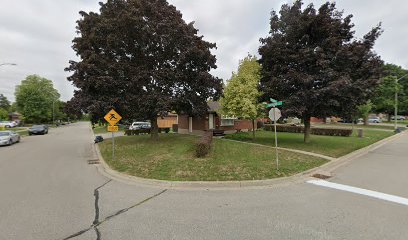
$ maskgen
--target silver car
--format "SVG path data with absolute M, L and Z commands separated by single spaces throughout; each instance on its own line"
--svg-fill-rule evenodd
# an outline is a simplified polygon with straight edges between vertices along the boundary
M 13 131 L 0 131 L 0 146 L 9 145 L 13 145 L 11 144 L 20 142 L 20 135 L 17 133 Z

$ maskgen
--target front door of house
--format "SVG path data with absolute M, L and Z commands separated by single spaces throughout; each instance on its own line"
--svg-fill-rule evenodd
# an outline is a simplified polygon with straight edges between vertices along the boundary
M 214 115 L 213 114 L 209 114 L 209 129 L 214 129 Z

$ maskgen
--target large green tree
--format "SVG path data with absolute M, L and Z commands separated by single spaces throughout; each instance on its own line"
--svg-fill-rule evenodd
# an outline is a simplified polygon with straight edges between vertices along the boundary
M 365 125 L 369 125 L 368 119 L 369 115 L 373 108 L 373 104 L 370 99 L 367 103 L 362 105 L 358 106 L 357 110 L 357 114 L 354 116 L 358 117 L 363 118 L 364 124 Z M 357 119 L 353 119 L 354 122 Z
M 382 61 L 372 50 L 376 40 L 382 32 L 380 26 L 375 27 L 361 39 L 355 39 L 351 15 L 344 17 L 342 13 L 336 10 L 335 3 L 325 3 L 318 10 L 311 4 L 302 9 L 302 1 L 298 0 L 291 4 L 283 4 L 279 13 L 272 11 L 270 22 L 270 36 L 261 39 L 262 46 L 258 49 L 261 56 L 260 62 L 262 66 L 261 90 L 264 94 L 263 100 L 268 100 L 270 97 L 285 101 L 284 114 L 288 116 L 297 116 L 303 119 L 305 126 L 304 142 L 310 142 L 310 118 L 331 116 L 350 117 L 356 112 L 358 106 L 366 103 L 379 81 L 381 71 Z
M 2 108 L 0 108 L 0 120 L 4 121 L 7 120 L 8 120 L 8 111 Z
M 408 74 L 408 70 L 406 70 L 399 66 L 392 64 L 385 64 L 383 70 L 384 68 L 384 76 L 381 81 L 378 87 L 376 88 L 375 93 L 372 97 L 372 101 L 374 105 L 374 110 L 378 113 L 384 113 L 388 114 L 390 120 L 392 115 L 394 115 L 395 103 L 395 92 L 398 91 L 399 109 L 399 113 L 408 114 L 408 77 L 401 78 L 407 74 Z M 402 78 L 397 84 L 396 80 Z
M 16 99 L 17 109 L 24 117 L 25 121 L 35 123 L 47 122 L 52 120 L 53 107 L 53 103 L 57 102 L 60 96 L 57 90 L 53 86 L 52 81 L 37 75 L 31 75 L 26 77 L 26 79 L 22 81 L 20 85 L 16 86 L 15 97 Z
M 9 101 L 6 96 L 5 96 L 2 94 L 0 94 L 0 109 L 5 109 L 3 110 L 9 111 L 11 106 L 10 102 Z
M 249 55 L 240 62 L 237 72 L 232 74 L 231 79 L 227 83 L 223 96 L 220 101 L 222 106 L 222 113 L 226 115 L 239 117 L 244 119 L 248 119 L 252 120 L 253 130 L 253 138 L 255 138 L 255 120 L 261 114 L 262 105 L 258 103 L 258 99 L 261 95 L 258 89 L 260 78 L 260 73 L 261 67 L 254 56 Z
M 158 137 L 157 117 L 173 110 L 194 115 L 204 114 L 207 110 L 207 100 L 218 97 L 222 89 L 222 80 L 212 76 L 209 71 L 216 68 L 216 57 L 210 53 L 217 45 L 204 41 L 192 23 L 187 24 L 182 18 L 182 14 L 165 0 L 109 0 L 105 3 L 100 3 L 100 13 L 90 12 L 80 12 L 82 18 L 78 21 L 77 32 L 79 36 L 73 40 L 73 48 L 81 59 L 79 62 L 71 61 L 67 70 L 74 73 L 68 78 L 78 89 L 75 95 L 84 111 L 92 113 L 92 116 L 103 116 L 110 108 L 114 108 L 127 119 L 149 119 L 152 124 L 152 138 Z

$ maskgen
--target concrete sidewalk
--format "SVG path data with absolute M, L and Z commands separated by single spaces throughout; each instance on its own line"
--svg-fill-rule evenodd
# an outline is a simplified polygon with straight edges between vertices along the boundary
M 402 133 L 402 135 L 394 140 L 353 160 L 333 171 L 334 177 L 329 180 L 338 183 L 345 184 L 392 194 L 404 197 L 408 197 L 408 190 L 407 186 L 408 182 L 408 176 L 407 172 L 408 166 L 408 133 Z

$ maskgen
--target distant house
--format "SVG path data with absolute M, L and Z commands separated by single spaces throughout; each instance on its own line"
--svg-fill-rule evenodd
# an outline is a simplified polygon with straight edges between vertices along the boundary
M 252 121 L 248 120 L 240 120 L 235 117 L 222 116 L 216 112 L 221 108 L 219 102 L 207 102 L 208 110 L 206 115 L 202 117 L 192 116 L 180 114 L 178 117 L 178 132 L 182 134 L 192 134 L 201 135 L 204 131 L 216 129 L 217 130 L 222 130 L 226 133 L 233 133 L 239 131 L 252 131 Z M 256 122 L 255 127 L 256 129 Z
M 19 122 L 21 121 L 21 114 L 20 114 L 16 112 L 11 112 L 13 113 L 9 113 L 8 116 L 10 121 L 14 121 Z
M 158 127 L 161 128 L 172 128 L 174 124 L 177 124 L 178 118 L 178 114 L 168 113 L 168 115 L 164 117 L 158 117 L 157 119 Z

